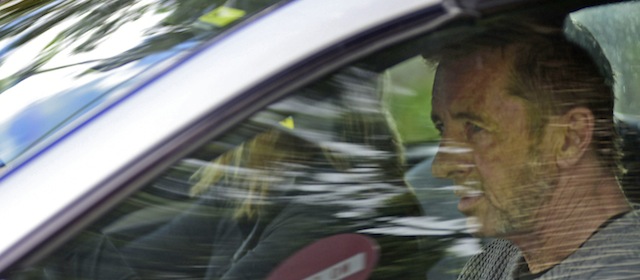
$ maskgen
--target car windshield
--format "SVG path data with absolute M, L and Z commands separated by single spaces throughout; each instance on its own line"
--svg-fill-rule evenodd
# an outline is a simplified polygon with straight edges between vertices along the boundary
M 0 117 L 0 167 L 9 164 L 47 139 L 53 139 L 52 135 L 97 107 L 107 105 L 171 66 L 225 30 L 280 1 L 272 0 L 233 0 L 227 1 L 197 0 L 189 1 L 167 0 L 129 0 L 107 1 L 85 0 L 10 0 L 1 2 L 0 9 Z

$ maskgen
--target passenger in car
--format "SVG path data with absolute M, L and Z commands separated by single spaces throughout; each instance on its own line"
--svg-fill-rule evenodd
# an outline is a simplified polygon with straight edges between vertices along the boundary
M 191 207 L 154 230 L 129 241 L 118 239 L 118 232 L 103 233 L 97 239 L 83 245 L 68 257 L 69 263 L 48 267 L 48 274 L 94 279 L 263 279 L 285 259 L 313 241 L 336 234 L 366 231 L 378 242 L 381 254 L 378 267 L 371 279 L 424 279 L 428 267 L 436 262 L 442 254 L 443 243 L 429 243 L 417 236 L 400 236 L 376 234 L 375 229 L 392 229 L 393 225 L 386 222 L 396 218 L 422 215 L 414 193 L 404 183 L 402 153 L 398 138 L 381 104 L 375 87 L 367 87 L 357 78 L 359 90 L 335 85 L 353 78 L 374 75 L 365 71 L 346 71 L 332 80 L 333 86 L 308 89 L 301 97 L 292 97 L 277 106 L 297 108 L 301 113 L 291 115 L 268 111 L 253 118 L 267 126 L 265 131 L 227 152 L 202 168 L 193 176 L 194 184 L 190 192 L 196 199 Z M 322 118 L 310 112 L 319 108 L 332 114 L 331 118 Z M 341 92 L 329 96 L 327 89 Z M 303 109 L 295 107 L 306 103 Z
M 460 198 L 458 209 L 468 217 L 468 224 L 478 236 L 499 238 L 487 245 L 484 251 L 470 260 L 458 279 L 636 279 L 640 273 L 640 226 L 637 212 L 628 202 L 617 180 L 622 171 L 618 161 L 620 155 L 613 117 L 614 96 L 612 91 L 610 67 L 598 46 L 587 52 L 564 37 L 558 23 L 506 18 L 493 20 L 463 41 L 424 55 L 429 59 L 438 63 L 433 93 L 433 119 L 443 137 L 431 170 L 435 176 L 453 180 Z M 591 47 L 598 45 L 587 33 L 582 33 Z
M 355 113 L 342 104 L 338 108 L 346 115 L 335 126 L 337 131 L 324 131 L 342 136 L 340 145 L 350 145 L 354 149 L 371 149 L 369 155 L 357 156 L 312 142 L 297 132 L 303 130 L 301 115 L 287 118 L 275 128 L 263 133 L 220 157 L 195 175 L 196 182 L 191 193 L 200 198 L 196 205 L 157 231 L 120 249 L 121 253 L 139 276 L 149 279 L 173 273 L 182 273 L 186 276 L 199 277 L 203 275 L 207 279 L 263 279 L 282 261 L 311 242 L 331 235 L 374 228 L 371 217 L 393 217 L 385 213 L 402 216 L 415 216 L 420 214 L 418 203 L 402 181 L 402 162 L 397 140 L 382 114 L 369 111 L 367 115 Z M 387 269 L 373 275 L 386 280 L 398 273 L 411 278 L 417 276 L 422 279 L 434 252 L 429 255 L 419 249 L 419 239 L 411 237 L 388 237 L 380 240 L 382 251 L 381 265 Z M 360 205 L 358 211 L 365 211 L 366 218 L 336 218 L 343 213 L 354 211 L 348 204 L 357 202 L 347 196 L 356 194 L 366 185 L 366 190 L 358 195 L 363 199 L 388 197 L 383 202 Z M 401 247 L 402 253 L 423 261 L 390 270 L 388 265 L 397 261 L 387 257 L 399 253 L 392 247 Z M 382 187 L 378 189 L 361 182 L 363 175 Z M 163 248 L 161 252 L 151 254 L 146 248 Z M 308 189 L 321 188 L 325 191 Z

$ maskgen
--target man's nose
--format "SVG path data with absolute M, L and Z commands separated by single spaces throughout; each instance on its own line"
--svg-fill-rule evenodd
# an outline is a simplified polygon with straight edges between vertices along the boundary
M 450 140 L 443 139 L 441 142 L 432 164 L 432 173 L 434 177 L 452 179 L 463 177 L 468 174 L 473 167 L 473 162 L 471 161 L 472 155 L 472 149 L 462 143 Z

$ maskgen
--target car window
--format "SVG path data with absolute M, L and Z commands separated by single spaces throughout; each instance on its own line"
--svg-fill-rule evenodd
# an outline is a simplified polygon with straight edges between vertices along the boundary
M 57 1 L 4 1 L 0 7 L 0 59 L 3 65 L 0 74 L 0 160 L 4 166 L 59 129 L 97 106 L 103 106 L 127 93 L 187 55 L 222 32 L 279 1 L 142 1 L 134 0 L 106 2 L 102 1 Z
M 276 279 L 297 270 L 299 279 L 425 279 L 591 279 L 632 278 L 637 277 L 639 224 L 637 216 L 638 104 L 637 80 L 639 60 L 637 2 L 587 8 L 561 17 L 548 15 L 553 6 L 471 21 L 456 22 L 434 33 L 422 35 L 349 64 L 339 70 L 290 93 L 183 158 L 40 263 L 14 270 L 12 278 L 87 279 L 141 278 L 146 279 Z
M 382 90 L 383 74 L 360 67 L 352 66 L 298 91 L 294 95 L 267 107 L 219 139 L 211 141 L 174 165 L 161 176 L 113 210 L 40 266 L 28 269 L 20 274 L 30 278 L 51 275 L 61 278 L 116 278 L 139 277 L 153 279 L 169 278 L 264 279 L 281 263 L 315 241 L 342 234 L 356 234 L 369 241 L 370 257 L 378 260 L 375 270 L 369 271 L 364 267 L 349 269 L 340 273 L 372 275 L 377 278 L 422 277 L 444 251 L 450 231 L 436 229 L 433 237 L 422 236 L 424 219 L 421 206 L 410 186 L 404 182 L 404 155 L 399 134 L 383 104 Z M 356 249 L 345 256 L 347 260 L 362 253 Z M 357 267 L 366 259 L 355 258 L 353 265 Z

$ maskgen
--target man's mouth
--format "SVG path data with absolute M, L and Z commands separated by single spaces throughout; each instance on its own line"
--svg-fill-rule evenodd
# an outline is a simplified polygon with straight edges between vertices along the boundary
M 472 189 L 467 187 L 460 187 L 454 191 L 455 195 L 461 198 L 460 199 L 458 205 L 458 210 L 463 213 L 466 214 L 481 200 L 484 198 L 484 192 L 479 190 Z

